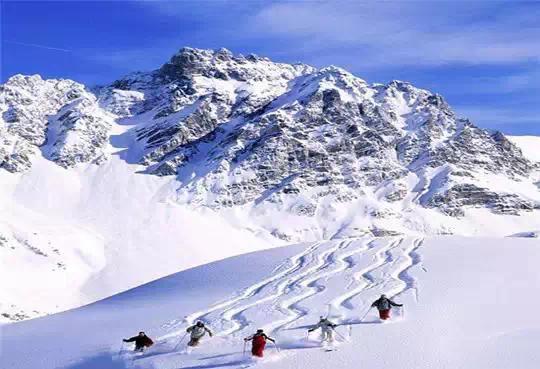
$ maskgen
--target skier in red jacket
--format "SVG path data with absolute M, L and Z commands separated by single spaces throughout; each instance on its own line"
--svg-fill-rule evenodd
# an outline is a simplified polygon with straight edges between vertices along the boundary
M 265 349 L 266 341 L 268 340 L 274 343 L 275 343 L 275 340 L 267 336 L 262 329 L 258 329 L 256 333 L 253 335 L 244 339 L 244 341 L 252 341 L 252 349 L 251 351 L 253 356 L 262 357 L 263 357 L 264 347 Z
M 390 310 L 391 310 L 393 306 L 400 307 L 404 306 L 402 304 L 398 304 L 393 301 L 386 296 L 387 295 L 382 294 L 381 297 L 372 303 L 371 307 L 377 307 L 380 317 L 381 320 L 386 320 L 390 318 Z

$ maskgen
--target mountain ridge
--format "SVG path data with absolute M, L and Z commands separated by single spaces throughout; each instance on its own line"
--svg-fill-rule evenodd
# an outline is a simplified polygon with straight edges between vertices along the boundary
M 465 206 L 484 207 L 496 212 L 514 214 L 540 208 L 540 199 L 513 192 L 501 193 L 479 185 L 474 177 L 486 174 L 503 176 L 512 181 L 522 182 L 540 167 L 523 156 L 520 149 L 499 132 L 491 133 L 456 115 L 442 97 L 402 81 L 370 85 L 341 68 L 333 66 L 318 69 L 302 64 L 273 63 L 270 59 L 253 55 L 233 55 L 228 49 L 204 50 L 184 47 L 159 68 L 151 72 L 137 72 L 96 90 L 96 96 L 81 85 L 69 80 L 42 80 L 38 77 L 13 76 L 2 88 L 4 143 L 0 148 L 3 159 L 0 167 L 13 172 L 28 170 L 32 156 L 40 149 L 44 156 L 66 168 L 82 163 L 106 161 L 108 140 L 114 120 L 133 120 L 136 139 L 132 143 L 141 155 L 128 159 L 146 166 L 145 173 L 163 176 L 174 175 L 180 184 L 178 195 L 191 205 L 218 208 L 266 202 L 283 203 L 285 199 L 312 190 L 335 195 L 338 202 L 357 199 L 366 186 L 388 192 L 390 202 L 402 200 L 404 192 L 415 192 L 406 182 L 412 174 L 417 177 L 417 188 L 436 179 L 440 188 L 431 188 L 412 201 L 421 206 L 436 209 L 453 216 L 463 216 Z M 318 205 L 319 195 L 307 195 L 311 198 L 302 206 L 301 215 L 311 214 Z M 33 100 L 23 97 L 28 88 L 45 85 L 45 92 Z M 45 98 L 50 103 L 40 110 L 33 107 Z

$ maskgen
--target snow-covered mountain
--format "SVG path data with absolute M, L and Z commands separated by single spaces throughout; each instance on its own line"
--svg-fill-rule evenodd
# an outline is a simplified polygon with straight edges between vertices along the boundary
M 77 306 L 182 269 L 235 254 L 285 243 L 372 235 L 423 234 L 509 235 L 540 229 L 540 165 L 535 157 L 499 132 L 489 132 L 456 115 L 441 96 L 400 81 L 373 85 L 335 66 L 319 69 L 305 65 L 276 63 L 256 55 L 235 56 L 226 49 L 214 51 L 183 48 L 157 71 L 130 74 L 106 86 L 91 89 L 71 80 L 44 80 L 38 76 L 14 76 L 0 87 L 0 250 L 3 280 L 19 281 L 3 288 L 0 314 L 16 319 Z M 215 239 L 225 239 L 218 250 L 207 246 Z M 28 268 L 38 268 L 35 274 L 24 272 Z
M 227 50 L 212 51 L 184 48 L 157 71 L 130 75 L 93 92 L 70 80 L 43 80 L 38 76 L 14 76 L 2 88 L 2 168 L 12 172 L 27 171 L 37 153 L 67 169 L 81 163 L 107 161 L 107 147 L 113 123 L 131 125 L 136 138 L 124 155 L 126 161 L 144 165 L 146 174 L 178 177 L 178 202 L 214 208 L 242 206 L 256 212 L 263 207 L 308 218 L 322 212 L 335 212 L 336 205 L 371 198 L 373 204 L 361 204 L 362 211 L 378 217 L 400 219 L 396 211 L 410 210 L 418 206 L 454 216 L 463 216 L 467 207 L 487 208 L 496 213 L 517 215 L 539 208 L 537 164 L 524 157 L 520 149 L 499 132 L 490 132 L 476 127 L 468 120 L 458 118 L 441 96 L 400 81 L 371 85 L 336 66 L 318 70 L 305 65 L 280 64 L 255 56 L 234 56 Z M 284 234 L 285 238 L 294 238 L 294 234 Z

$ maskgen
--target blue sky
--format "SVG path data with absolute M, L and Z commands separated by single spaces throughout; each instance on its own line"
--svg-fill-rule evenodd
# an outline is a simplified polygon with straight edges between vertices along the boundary
M 405 80 L 443 95 L 460 115 L 468 117 L 479 125 L 513 134 L 540 134 L 540 2 L 454 1 L 332 2 L 213 1 L 83 2 L 24 2 L 3 0 L 1 11 L 1 75 L 2 81 L 17 73 L 70 78 L 92 85 L 111 81 L 131 71 L 155 69 L 183 46 L 206 48 L 226 47 L 236 53 L 254 53 L 285 62 L 303 62 L 317 66 L 336 65 L 343 67 L 369 82 L 387 82 L 393 79 Z

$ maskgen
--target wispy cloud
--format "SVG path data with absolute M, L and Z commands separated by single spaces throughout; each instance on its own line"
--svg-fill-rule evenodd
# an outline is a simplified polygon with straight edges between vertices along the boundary
M 181 21 L 190 16 L 207 20 L 205 27 L 210 34 L 215 24 L 226 25 L 215 32 L 233 35 L 235 44 L 251 43 L 257 40 L 272 47 L 279 43 L 281 51 L 272 50 L 272 54 L 299 55 L 315 64 L 325 65 L 334 60 L 363 67 L 412 66 L 437 66 L 453 64 L 475 65 L 486 64 L 504 64 L 524 62 L 540 62 L 540 49 L 537 44 L 540 37 L 540 3 L 503 3 L 495 1 L 462 2 L 430 1 L 365 1 L 361 2 L 339 1 L 324 2 L 318 1 L 261 2 L 213 1 L 202 7 L 194 7 L 192 2 L 148 1 L 141 3 L 146 9 L 161 16 L 175 18 Z
M 483 107 L 478 105 L 464 105 L 462 106 L 453 106 L 454 110 L 462 117 L 465 117 L 482 126 L 497 129 L 505 129 L 509 127 L 513 127 L 515 131 L 519 131 L 521 127 L 534 130 L 540 134 L 540 111 L 528 110 L 524 107 L 523 109 L 505 108 L 506 107 L 499 108 L 491 106 L 487 107 Z
M 501 77 L 498 83 L 503 92 L 513 92 L 526 90 L 531 89 L 540 89 L 540 68 L 535 68 L 535 69 L 525 72 L 513 74 Z
M 362 3 L 346 2 L 318 3 L 295 2 L 273 4 L 261 10 L 248 24 L 255 34 L 269 34 L 301 45 L 305 52 L 317 53 L 331 47 L 356 56 L 360 65 L 440 65 L 456 63 L 469 64 L 492 64 L 528 61 L 540 62 L 540 50 L 538 43 L 540 28 L 537 21 L 540 17 L 540 7 L 535 4 L 505 10 L 503 4 L 489 2 L 471 3 L 417 2 L 372 2 Z
M 51 50 L 55 51 L 68 52 L 72 52 L 74 51 L 68 49 L 55 47 L 50 46 L 46 45 L 30 43 L 16 41 L 8 40 L 3 40 L 3 42 L 11 44 L 29 47 Z
M 516 71 L 512 70 L 504 72 L 500 72 L 496 75 L 484 76 L 471 76 L 465 81 L 461 80 L 450 82 L 451 85 L 460 90 L 460 93 L 464 95 L 477 95 L 481 94 L 490 95 L 496 94 L 505 95 L 520 93 L 529 93 L 540 94 L 540 67 L 534 67 L 527 70 L 521 71 Z

